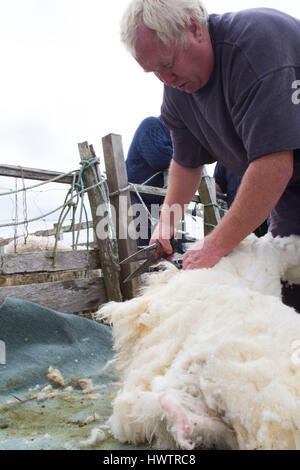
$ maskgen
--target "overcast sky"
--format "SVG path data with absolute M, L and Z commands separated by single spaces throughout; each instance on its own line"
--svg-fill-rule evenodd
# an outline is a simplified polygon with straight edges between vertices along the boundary
M 0 0 L 1 81 L 0 94 L 0 151 L 1 163 L 63 171 L 68 171 L 78 167 L 79 160 L 77 143 L 87 140 L 93 144 L 98 155 L 102 155 L 101 138 L 110 132 L 122 134 L 125 156 L 135 130 L 142 119 L 151 115 L 159 115 L 162 96 L 162 85 L 153 75 L 144 73 L 122 46 L 119 39 L 119 23 L 123 10 L 129 2 L 124 0 Z M 227 0 L 225 9 L 225 1 L 213 0 L 205 4 L 210 14 L 262 6 L 276 8 L 300 18 L 300 2 L 272 0 Z M 1 211 L 5 209 L 2 197 L 0 204 Z M 0 187 L 6 184 L 1 178 Z M 15 186 L 11 179 L 10 187 Z
M 145 116 L 159 115 L 162 95 L 162 85 L 153 75 L 144 73 L 122 46 L 119 39 L 119 23 L 123 10 L 129 2 L 125 0 L 1 0 L 0 30 L 1 50 L 1 76 L 0 99 L 1 112 L 0 133 L 0 150 L 2 163 L 59 170 L 69 170 L 78 167 L 77 143 L 88 139 L 101 153 L 101 137 L 111 132 L 122 134 L 125 154 L 136 127 Z M 266 6 L 278 8 L 300 18 L 300 2 L 271 0 L 228 0 L 224 10 L 224 1 L 214 0 L 206 4 L 209 13 L 219 13 L 251 7 Z

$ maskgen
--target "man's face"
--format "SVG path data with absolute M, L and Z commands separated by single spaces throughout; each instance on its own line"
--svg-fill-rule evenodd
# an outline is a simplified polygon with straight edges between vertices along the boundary
M 147 72 L 152 72 L 165 84 L 189 93 L 193 93 L 199 89 L 206 85 L 211 75 L 214 64 L 214 55 L 208 31 L 202 28 L 195 22 L 185 33 L 186 46 L 179 44 L 173 43 L 169 46 L 165 46 L 157 37 L 155 33 L 144 25 L 140 27 L 137 33 L 136 52 L 136 59 L 140 66 Z

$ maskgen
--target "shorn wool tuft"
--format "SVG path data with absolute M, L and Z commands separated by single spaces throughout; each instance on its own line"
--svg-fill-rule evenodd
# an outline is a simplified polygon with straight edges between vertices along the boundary
M 16 241 L 12 240 L 6 247 L 5 252 L 7 254 L 13 254 L 15 251 L 15 247 L 17 253 L 35 252 L 53 250 L 55 245 L 55 240 L 47 237 L 30 235 L 27 237 L 20 237 L 16 239 Z M 70 246 L 59 240 L 57 243 L 57 251 L 69 251 L 73 249 Z
M 262 238 L 250 235 L 229 255 L 221 260 L 214 268 L 180 272 L 170 263 L 165 271 L 150 275 L 150 283 L 137 298 L 122 303 L 110 302 L 97 313 L 96 318 L 110 320 L 113 326 L 115 357 L 113 361 L 122 383 L 113 403 L 113 413 L 108 422 L 115 437 L 122 442 L 139 443 L 148 442 L 160 449 L 226 448 L 235 449 L 300 449 L 300 316 L 291 308 L 284 305 L 280 299 L 280 278 L 293 282 L 300 282 L 300 237 L 272 238 L 269 234 Z

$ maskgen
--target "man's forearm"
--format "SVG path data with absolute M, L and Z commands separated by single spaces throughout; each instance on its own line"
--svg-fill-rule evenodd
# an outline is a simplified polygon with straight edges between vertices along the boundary
M 293 173 L 293 152 L 288 151 L 269 155 L 261 158 L 251 163 L 245 174 L 234 202 L 229 211 L 212 233 L 205 237 L 203 241 L 195 243 L 192 249 L 187 252 L 183 261 L 183 265 L 184 269 L 197 269 L 203 267 L 212 267 L 224 256 L 230 252 L 248 235 L 264 221 L 268 216 L 277 203 L 285 189 Z
M 260 158 L 252 163 L 245 174 L 236 197 L 231 208 L 213 233 L 213 240 L 217 250 L 222 246 L 223 255 L 229 252 L 242 240 L 259 226 L 268 216 L 277 203 L 285 189 L 292 175 L 293 169 L 293 156 L 292 152 L 282 152 L 279 154 L 273 154 Z
M 175 230 L 181 219 L 184 211 L 184 206 L 190 202 L 194 194 L 200 183 L 202 171 L 202 166 L 195 169 L 183 167 L 174 161 L 172 161 L 170 169 L 168 190 L 161 212 L 159 224 L 156 227 L 151 238 L 150 244 L 160 241 L 160 248 L 157 249 L 156 255 L 158 259 L 164 253 L 172 254 L 172 248 L 169 241 L 174 234 Z

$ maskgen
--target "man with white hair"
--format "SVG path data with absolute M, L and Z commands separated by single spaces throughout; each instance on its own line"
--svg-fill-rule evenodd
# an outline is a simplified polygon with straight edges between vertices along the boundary
M 183 262 L 184 269 L 192 269 L 212 267 L 226 255 L 271 214 L 269 230 L 276 236 L 300 235 L 300 107 L 297 89 L 300 85 L 300 22 L 292 17 L 272 9 L 254 9 L 220 15 L 208 15 L 200 0 L 133 0 L 129 5 L 122 19 L 121 32 L 122 41 L 137 61 L 146 72 L 153 72 L 165 85 L 161 117 L 171 132 L 174 151 L 170 172 L 168 192 L 158 225 L 149 243 L 159 240 L 164 251 L 171 254 L 172 250 L 169 240 L 173 235 L 179 219 L 169 214 L 171 205 L 179 203 L 183 209 L 185 204 L 189 203 L 199 185 L 203 165 L 219 161 L 236 174 L 243 177 L 237 196 L 229 211 L 212 233 L 185 254 Z M 291 293 L 297 298 L 285 301 L 300 309 L 300 289 Z

